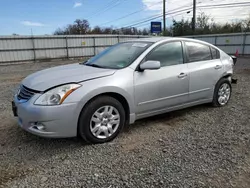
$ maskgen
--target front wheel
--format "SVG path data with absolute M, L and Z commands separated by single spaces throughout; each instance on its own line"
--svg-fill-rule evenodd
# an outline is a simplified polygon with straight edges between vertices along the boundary
M 123 127 L 125 123 L 125 113 L 124 109 L 122 105 L 119 101 L 112 97 L 106 96 L 100 96 L 92 101 L 86 105 L 81 114 L 79 119 L 78 126 L 78 134 L 87 141 L 93 143 L 102 143 L 110 141 L 116 137 L 119 133 Z
M 218 107 L 224 106 L 228 103 L 231 96 L 232 89 L 230 81 L 226 78 L 223 78 L 216 84 L 214 92 L 213 103 L 212 101 L 213 106 Z

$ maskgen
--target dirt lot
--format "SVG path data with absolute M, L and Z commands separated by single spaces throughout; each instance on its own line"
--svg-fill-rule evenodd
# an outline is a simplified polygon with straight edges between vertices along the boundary
M 104 188 L 123 187 L 246 187 L 250 187 L 250 69 L 250 59 L 240 59 L 237 66 L 236 75 L 239 79 L 238 84 L 233 86 L 233 95 L 229 104 L 222 108 L 213 108 L 208 105 L 203 105 L 142 120 L 126 128 L 122 134 L 112 142 L 99 145 L 88 145 L 80 139 L 75 138 L 69 139 L 45 139 L 37 137 L 25 132 L 18 127 L 16 120 L 12 115 L 10 103 L 12 99 L 13 93 L 18 84 L 24 77 L 33 72 L 60 64 L 66 64 L 72 62 L 57 62 L 4 66 L 0 66 L 0 187 L 100 187 Z

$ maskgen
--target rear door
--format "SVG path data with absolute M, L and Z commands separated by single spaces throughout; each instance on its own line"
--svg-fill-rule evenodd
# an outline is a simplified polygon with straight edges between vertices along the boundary
M 198 100 L 209 99 L 213 97 L 214 86 L 220 78 L 223 73 L 223 68 L 222 63 L 219 57 L 219 51 L 207 45 L 201 43 L 185 41 L 185 48 L 187 56 L 187 59 L 188 63 L 187 64 L 190 76 L 189 87 L 189 102 L 200 101 Z

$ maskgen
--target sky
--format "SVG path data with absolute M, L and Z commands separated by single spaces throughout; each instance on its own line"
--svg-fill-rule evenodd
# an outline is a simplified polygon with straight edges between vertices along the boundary
M 25 35 L 30 35 L 32 33 L 36 35 L 52 34 L 57 28 L 66 26 L 68 24 L 73 23 L 75 19 L 87 19 L 92 27 L 99 25 L 103 27 L 108 26 L 118 27 L 129 26 L 142 20 L 162 13 L 162 0 L 2 0 L 0 8 L 0 35 L 10 35 L 14 34 Z M 242 2 L 249 2 L 249 0 L 197 0 L 197 14 L 204 12 L 211 17 L 217 22 L 225 23 L 226 22 L 238 21 L 249 16 L 250 12 L 250 6 L 246 6 L 226 8 L 212 8 L 208 9 L 203 6 L 227 3 Z M 193 0 L 166 0 L 166 10 L 170 13 L 179 9 L 191 8 Z M 167 26 L 171 26 L 173 18 L 179 20 L 182 18 L 191 19 L 192 15 L 192 11 L 188 14 L 185 12 L 173 13 L 167 16 Z M 139 12 L 123 19 L 115 20 L 124 16 L 137 11 Z M 149 27 L 150 22 L 142 24 L 137 27 Z M 152 21 L 163 21 L 159 18 Z M 200 6 L 204 8 L 199 8 Z

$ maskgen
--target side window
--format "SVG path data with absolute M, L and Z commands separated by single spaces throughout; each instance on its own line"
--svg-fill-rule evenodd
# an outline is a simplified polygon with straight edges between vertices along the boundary
M 219 50 L 215 49 L 216 48 L 211 47 L 212 57 L 214 59 L 219 59 L 220 58 L 220 54 Z
M 216 50 L 216 55 L 217 59 L 220 59 L 220 54 L 219 50 Z
M 188 59 L 189 57 L 189 62 L 194 62 L 201 61 L 210 60 L 212 59 L 210 50 L 209 46 L 208 46 L 201 44 L 193 42 L 185 42 L 187 49 Z
M 153 50 L 146 58 L 146 60 L 151 60 L 160 61 L 161 65 L 161 67 L 175 65 L 184 63 L 183 62 L 183 55 L 182 46 L 181 42 L 171 42 L 162 45 Z

